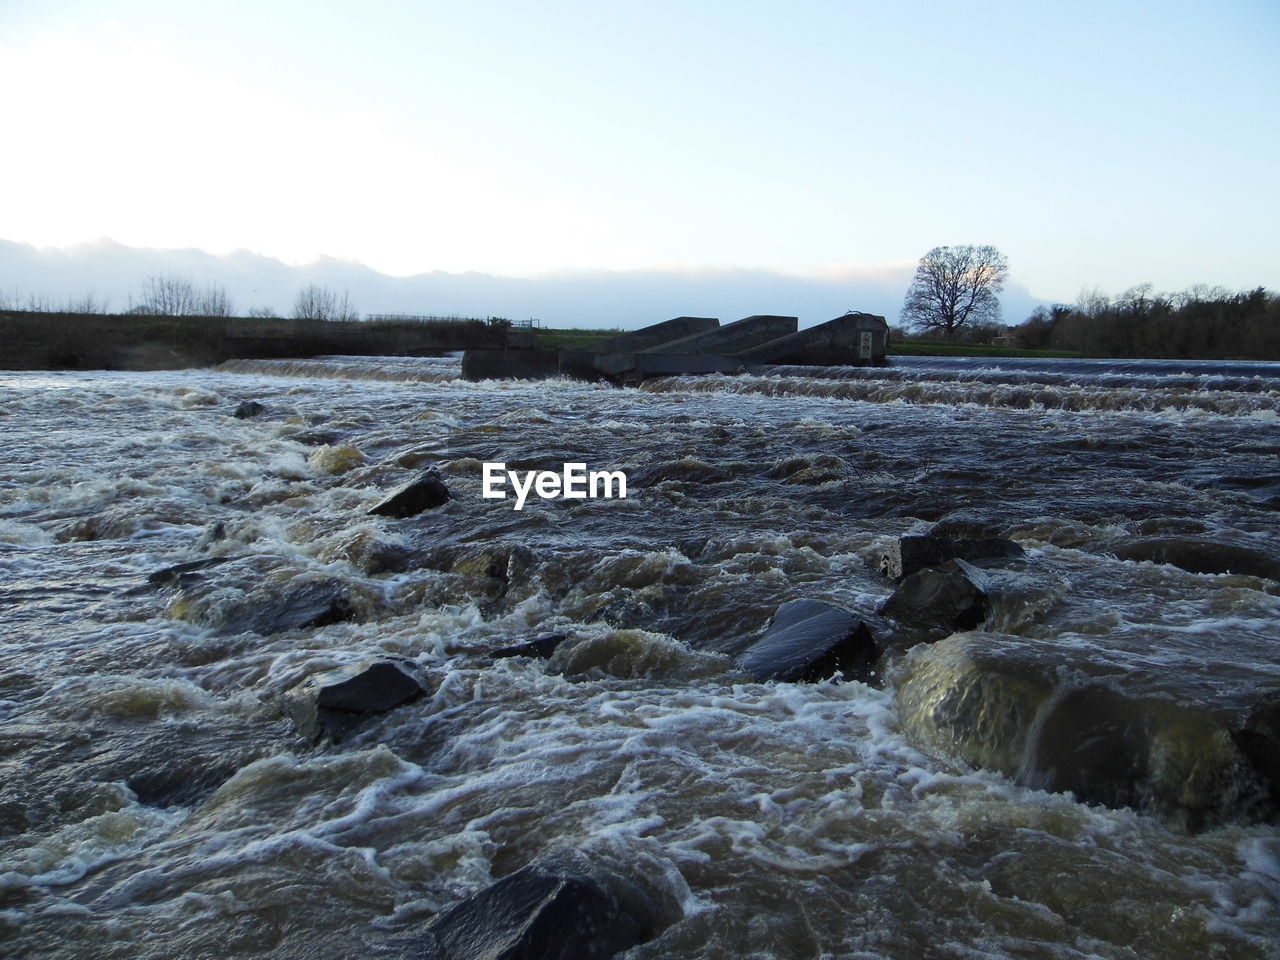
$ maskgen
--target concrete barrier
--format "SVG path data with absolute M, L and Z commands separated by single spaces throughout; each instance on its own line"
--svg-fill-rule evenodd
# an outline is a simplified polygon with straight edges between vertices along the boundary
M 798 328 L 798 317 L 763 315 L 754 315 L 749 317 L 712 329 L 651 347 L 642 352 L 671 354 L 684 353 L 710 353 L 730 356 L 744 350 L 796 332 Z
M 490 379 L 544 379 L 560 375 L 559 352 L 552 350 L 530 349 L 471 349 L 464 352 L 462 367 L 462 378 L 471 381 Z
M 671 341 L 719 328 L 718 318 L 678 317 L 670 320 L 655 324 L 592 344 L 584 348 L 583 352 L 594 353 L 636 353 Z
M 807 329 L 737 352 L 738 358 L 749 364 L 849 365 L 867 365 L 884 363 L 887 344 L 888 326 L 883 317 L 862 313 L 851 312 L 845 315 Z

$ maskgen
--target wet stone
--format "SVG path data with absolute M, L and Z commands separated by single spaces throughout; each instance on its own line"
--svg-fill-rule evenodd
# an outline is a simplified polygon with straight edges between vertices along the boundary
M 1175 566 L 1188 572 L 1204 574 L 1237 574 L 1276 580 L 1280 580 L 1280 557 L 1261 548 L 1206 537 L 1186 536 L 1166 536 L 1141 539 L 1113 546 L 1111 550 L 1120 560 L 1147 561 Z
M 550 634 L 522 643 L 501 648 L 492 652 L 491 657 L 495 659 L 500 659 L 518 657 L 528 657 L 540 659 L 548 659 L 568 636 L 564 634 Z
M 829 678 L 840 672 L 845 679 L 867 682 L 873 678 L 880 651 L 868 628 L 857 615 L 842 608 L 817 600 L 802 599 L 789 602 L 780 607 L 761 638 L 750 646 L 739 659 L 739 663 L 756 681 L 815 682 Z
M 1157 689 L 1131 689 L 1132 679 L 1121 665 L 1038 641 L 977 631 L 957 634 L 914 652 L 897 689 L 904 732 L 921 746 L 984 768 L 1001 772 L 1032 788 L 1072 793 L 1078 801 L 1115 808 L 1128 807 L 1193 831 L 1229 822 L 1267 820 L 1276 816 L 1274 755 L 1280 729 L 1275 702 L 1264 702 L 1243 718 L 1236 708 L 1170 697 Z
M 192 577 L 207 569 L 229 562 L 232 558 L 214 557 L 176 564 L 154 572 L 148 576 L 147 581 L 148 585 L 156 588 L 182 584 L 190 581 Z
M 601 879 L 563 864 L 546 863 L 527 866 L 439 914 L 424 931 L 422 958 L 437 960 L 604 960 L 654 937 L 654 916 L 639 888 L 631 888 L 621 878 Z
M 421 473 L 413 480 L 398 489 L 367 512 L 371 515 L 377 515 L 398 518 L 407 518 L 442 505 L 451 499 L 451 494 L 437 471 L 433 468 Z
M 935 536 L 907 536 L 899 539 L 881 558 L 880 570 L 891 580 L 900 581 L 923 569 L 940 566 L 951 560 L 960 559 L 978 566 L 1025 559 L 1025 552 L 1020 545 L 1010 539 L 995 537 L 971 538 L 954 538 Z
M 986 621 L 992 609 L 988 592 L 989 583 L 981 570 L 963 560 L 953 559 L 936 568 L 928 567 L 905 578 L 892 595 L 881 607 L 879 612 L 910 628 L 926 631 L 931 635 L 925 639 L 939 639 L 953 632 L 974 629 Z
M 238 419 L 246 419 L 253 418 L 264 412 L 266 408 L 262 403 L 252 400 L 240 401 L 232 415 Z
M 335 579 L 320 579 L 301 583 L 290 583 L 286 589 L 263 600 L 261 604 L 249 602 L 237 610 L 229 612 L 219 626 L 222 632 L 254 632 L 264 635 L 295 629 L 310 629 L 351 621 L 357 618 L 357 611 L 343 582 Z
M 412 666 L 380 660 L 355 672 L 339 671 L 319 679 L 311 678 L 286 695 L 286 706 L 300 734 L 309 739 L 317 739 L 327 733 L 335 740 L 340 740 L 370 718 L 390 711 L 417 698 L 426 692 L 426 687 L 415 675 Z

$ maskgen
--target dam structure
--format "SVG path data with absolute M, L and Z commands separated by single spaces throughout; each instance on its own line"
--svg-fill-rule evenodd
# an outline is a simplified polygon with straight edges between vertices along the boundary
M 800 331 L 796 316 L 754 315 L 723 325 L 715 318 L 681 316 L 571 351 L 509 345 L 503 348 L 469 349 L 464 353 L 462 371 L 465 379 L 539 379 L 560 376 L 625 384 L 636 383 L 652 377 L 744 372 L 761 366 L 782 364 L 819 366 L 884 364 L 889 326 L 883 317 L 853 311 Z

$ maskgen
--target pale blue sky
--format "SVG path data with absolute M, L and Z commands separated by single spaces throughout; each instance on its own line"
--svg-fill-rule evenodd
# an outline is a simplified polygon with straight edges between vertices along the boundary
M 1044 300 L 1073 300 L 1084 286 L 1114 292 L 1145 280 L 1170 291 L 1196 283 L 1279 288 L 1280 6 L 1274 2 L 1164 3 L 562 2 L 205 2 L 9 0 L 0 4 L 0 83 L 5 147 L 0 153 L 0 239 L 58 248 L 105 238 L 140 247 L 195 247 L 219 254 L 243 248 L 301 264 L 323 253 L 401 276 L 441 269 L 525 276 L 592 270 L 743 268 L 826 278 L 897 270 L 939 243 L 992 243 L 1008 255 L 1013 280 Z

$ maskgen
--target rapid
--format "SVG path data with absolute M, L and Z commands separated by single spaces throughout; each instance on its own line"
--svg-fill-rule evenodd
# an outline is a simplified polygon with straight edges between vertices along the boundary
M 906 359 L 884 368 L 767 368 L 750 375 L 669 378 L 626 389 L 569 381 L 465 383 L 455 359 L 331 357 L 157 373 L 0 373 L 0 954 L 28 958 L 310 958 L 419 956 L 416 934 L 444 909 L 538 859 L 571 849 L 648 890 L 659 922 L 627 958 L 1274 958 L 1280 955 L 1280 832 L 1258 771 L 1243 763 L 1231 737 L 1280 704 L 1280 364 Z M 876 612 L 893 591 L 879 558 L 904 534 L 1010 537 L 1028 554 L 1019 587 L 982 628 L 887 655 L 877 682 L 753 683 L 736 659 L 783 602 L 811 597 L 866 616 L 874 632 L 892 629 Z M 309 677 L 392 657 L 426 677 L 428 692 L 334 740 L 300 736 L 286 701 Z M 1088 743 L 1075 715 L 1115 707 L 1151 740 L 1139 784 L 1068 791 L 1057 742 Z M 557 471 L 568 461 L 627 474 L 627 498 L 506 501 L 481 497 L 482 464 Z M 1043 686 L 1025 723 L 955 705 L 974 654 L 1017 659 Z M 435 465 L 454 499 L 408 519 L 368 514 L 390 490 Z M 548 658 L 491 656 L 495 650 L 554 633 L 565 638 Z M 1182 544 L 1192 559 L 1142 554 L 1149 543 Z M 257 417 L 231 416 L 246 398 L 264 405 Z M 162 571 L 192 561 L 212 561 L 180 576 Z

